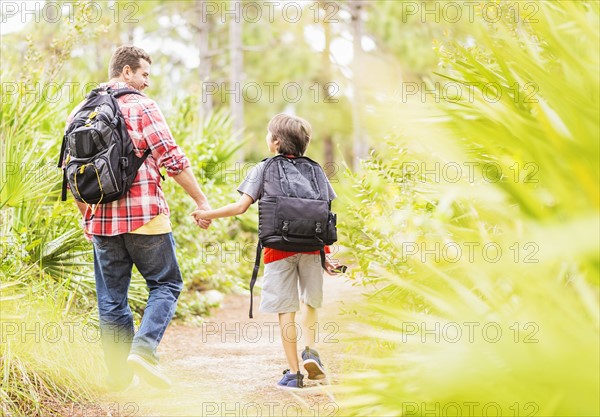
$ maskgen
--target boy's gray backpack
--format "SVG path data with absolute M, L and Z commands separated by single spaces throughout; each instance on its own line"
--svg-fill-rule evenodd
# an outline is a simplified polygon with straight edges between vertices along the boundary
M 325 256 L 324 247 L 337 242 L 336 216 L 331 210 L 332 197 L 329 192 L 328 180 L 321 166 L 307 157 L 289 157 L 281 155 L 264 160 L 261 179 L 262 189 L 259 202 L 259 240 L 255 265 L 250 285 L 251 294 L 250 317 L 252 319 L 252 291 L 257 277 L 263 247 L 293 252 L 305 252 L 320 251 L 323 268 L 325 265 Z

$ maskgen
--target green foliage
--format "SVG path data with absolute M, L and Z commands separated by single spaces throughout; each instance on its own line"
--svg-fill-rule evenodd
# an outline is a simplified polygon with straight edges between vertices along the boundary
M 30 93 L 51 80 L 80 28 L 76 25 L 65 36 L 62 43 L 55 43 L 57 51 L 48 61 L 50 65 L 44 70 L 6 74 L 22 81 L 14 95 L 4 94 L 0 112 L 0 253 L 3 261 L 0 267 L 0 323 L 3 339 L 0 345 L 0 358 L 2 413 L 21 415 L 47 415 L 56 411 L 55 402 L 89 402 L 92 397 L 90 389 L 98 382 L 87 373 L 98 375 L 98 347 L 85 342 L 82 331 L 69 332 L 68 323 L 79 330 L 95 318 L 93 314 L 95 303 L 94 282 L 91 270 L 89 244 L 85 241 L 78 222 L 79 214 L 75 207 L 58 203 L 61 177 L 56 165 L 67 110 L 65 100 L 55 103 L 42 96 Z M 31 44 L 27 57 L 38 57 L 37 50 Z M 46 333 L 42 329 L 55 329 L 61 327 L 60 333 Z M 32 65 L 40 60 L 32 58 L 28 64 Z
M 598 50 L 588 46 L 598 44 L 598 4 L 594 2 L 539 2 L 539 21 L 528 24 L 501 21 L 493 25 L 481 19 L 471 30 L 475 46 L 466 47 L 457 41 L 440 49 L 445 69 L 440 74 L 473 90 L 472 100 L 449 98 L 410 121 L 418 126 L 402 136 L 396 135 L 364 164 L 364 173 L 354 175 L 354 197 L 344 228 L 344 240 L 355 259 L 354 277 L 369 290 L 368 302 L 356 308 L 362 325 L 355 353 L 364 359 L 355 362 L 361 369 L 344 378 L 342 409 L 351 415 L 417 415 L 453 413 L 466 414 L 472 406 L 476 415 L 500 409 L 503 415 L 597 415 L 600 411 L 597 400 L 599 359 L 598 284 L 598 132 Z M 496 85 L 503 92 L 501 100 L 485 99 L 485 85 Z M 459 178 L 444 170 L 446 166 L 461 166 Z M 472 172 L 465 163 L 474 163 Z
M 89 247 L 83 239 L 74 209 L 66 210 L 55 203 L 59 193 L 50 190 L 58 180 L 55 172 L 50 178 L 37 179 L 30 188 L 23 190 L 23 198 L 15 199 L 22 188 L 19 181 L 5 181 L 3 190 L 8 201 L 17 204 L 14 208 L 5 203 L 0 212 L 3 221 L 0 226 L 2 262 L 0 269 L 1 284 L 0 305 L 0 325 L 3 329 L 3 340 L 0 344 L 0 368 L 3 377 L 1 391 L 3 412 L 27 415 L 50 413 L 50 401 L 87 401 L 91 400 L 89 372 L 98 357 L 93 346 L 83 340 L 79 332 L 72 341 L 65 337 L 69 330 L 62 327 L 62 335 L 56 343 L 43 338 L 41 331 L 48 324 L 52 326 L 65 320 L 78 325 L 86 324 L 95 305 L 94 284 L 89 261 Z M 42 175 L 47 162 L 39 151 L 30 153 L 28 157 L 17 160 L 13 148 L 4 146 L 12 161 L 18 161 L 19 170 L 13 171 L 12 175 L 21 175 L 27 170 L 30 175 Z M 23 329 L 33 330 L 32 340 L 23 340 Z M 43 187 L 45 192 L 33 199 L 29 193 Z M 76 306 L 76 314 L 68 314 Z M 9 334 L 14 325 L 17 331 Z M 45 149 L 53 148 L 46 143 Z M 3 141 L 3 146 L 12 141 Z M 76 362 L 83 367 L 74 367 Z
M 45 284 L 28 282 L 24 283 L 15 281 L 0 283 L 0 303 L 2 307 L 0 322 L 2 329 L 2 342 L 0 346 L 0 409 L 3 415 L 41 415 L 56 416 L 65 415 L 59 410 L 67 403 L 90 404 L 94 398 L 94 391 L 101 385 L 102 360 L 96 327 L 81 317 L 70 316 L 67 320 L 62 312 L 68 309 L 68 299 L 60 288 L 54 298 Z
M 445 31 L 453 29 L 456 25 L 443 24 L 438 17 L 438 24 L 424 24 L 420 7 L 426 7 L 424 3 L 415 3 L 408 0 L 388 1 L 379 3 L 374 7 L 366 3 L 369 16 L 366 23 L 370 33 L 374 35 L 379 42 L 380 52 L 401 57 L 403 70 L 408 72 L 407 79 L 418 79 L 428 74 L 431 68 L 437 64 L 437 57 L 432 47 L 432 39 L 439 36 Z M 432 3 L 427 6 L 431 11 L 440 6 Z

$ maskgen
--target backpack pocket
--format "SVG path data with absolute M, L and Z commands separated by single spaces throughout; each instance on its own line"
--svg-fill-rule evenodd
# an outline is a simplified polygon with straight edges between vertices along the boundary
M 260 199 L 258 203 L 259 209 L 259 228 L 258 226 L 259 239 L 263 239 L 267 237 L 272 236 L 276 234 L 276 227 L 277 201 L 276 197 L 265 197 Z
M 77 158 L 89 158 L 108 148 L 111 142 L 113 131 L 112 127 L 102 121 L 98 121 L 89 126 L 84 125 L 75 129 L 67 135 L 68 146 L 71 151 L 73 156 Z
M 321 245 L 326 236 L 329 218 L 328 201 L 278 196 L 268 196 L 259 200 L 259 240 L 264 241 L 274 237 L 279 237 L 284 241 L 293 241 L 297 238 L 301 238 L 304 243 L 311 242 L 317 245 Z M 287 250 L 294 250 L 292 247 Z
M 330 211 L 328 216 L 328 220 L 325 235 L 323 240 L 326 245 L 331 245 L 337 241 L 337 215 Z
M 95 204 L 101 202 L 108 197 L 120 193 L 119 181 L 115 176 L 115 165 L 115 161 L 111 161 L 111 152 L 114 148 L 114 146 L 92 158 L 83 159 L 81 158 L 72 158 L 67 165 L 66 170 L 67 180 L 74 197 L 79 201 L 89 204 Z
M 328 201 L 297 198 L 283 197 L 277 196 L 276 231 L 284 237 L 314 237 L 317 242 L 322 239 L 328 220 Z

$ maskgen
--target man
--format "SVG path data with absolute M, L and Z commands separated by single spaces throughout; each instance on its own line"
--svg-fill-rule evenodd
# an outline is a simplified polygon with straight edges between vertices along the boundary
M 127 94 L 117 98 L 138 158 L 149 148 L 151 153 L 140 168 L 129 192 L 119 200 L 105 204 L 99 204 L 94 212 L 84 203 L 77 203 L 84 219 L 83 223 L 86 236 L 92 240 L 94 251 L 94 267 L 102 340 L 108 372 L 108 384 L 112 389 L 119 390 L 127 387 L 132 380 L 134 371 L 150 384 L 159 388 L 168 388 L 171 381 L 160 371 L 156 350 L 174 314 L 178 297 L 184 285 L 176 257 L 167 203 L 160 184 L 161 178 L 159 167 L 164 167 L 168 175 L 174 179 L 195 202 L 199 209 L 210 209 L 209 205 L 195 178 L 189 161 L 173 139 L 163 115 L 155 102 L 144 95 Z M 135 89 L 141 92 L 149 86 L 151 58 L 144 50 L 133 46 L 121 46 L 114 53 L 110 62 L 108 87 L 115 89 Z M 149 291 L 149 297 L 139 329 L 134 333 L 133 316 L 128 304 L 127 295 L 134 264 L 146 281 Z M 204 229 L 209 228 L 210 222 L 198 223 Z M 68 124 L 76 111 L 69 116 Z

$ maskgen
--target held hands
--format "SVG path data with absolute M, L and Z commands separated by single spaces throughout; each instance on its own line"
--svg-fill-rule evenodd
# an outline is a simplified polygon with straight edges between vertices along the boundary
M 191 214 L 194 219 L 196 224 L 201 228 L 207 230 L 211 223 L 213 221 L 205 218 L 207 211 L 211 209 L 209 203 L 205 203 L 198 206 L 196 210 L 193 212 Z
M 207 210 L 204 210 L 198 209 L 191 213 L 191 214 L 194 218 L 196 221 L 201 220 L 208 220 L 206 217 Z

